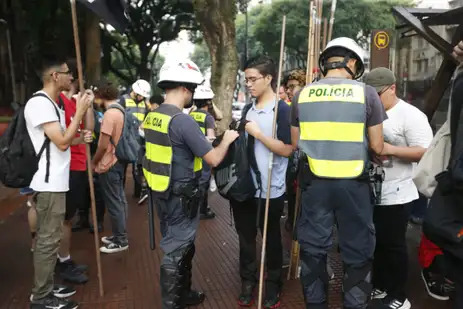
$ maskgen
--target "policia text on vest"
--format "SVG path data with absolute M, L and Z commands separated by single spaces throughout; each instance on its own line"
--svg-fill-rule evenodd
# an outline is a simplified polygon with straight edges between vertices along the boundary
M 366 109 L 365 104 L 365 85 L 355 81 L 341 80 L 337 83 L 328 85 L 328 84 L 317 83 L 303 89 L 300 94 L 298 102 L 299 106 L 300 136 L 299 146 L 307 155 L 310 168 L 315 176 L 325 178 L 357 178 L 364 172 L 368 158 L 368 148 L 365 130 Z

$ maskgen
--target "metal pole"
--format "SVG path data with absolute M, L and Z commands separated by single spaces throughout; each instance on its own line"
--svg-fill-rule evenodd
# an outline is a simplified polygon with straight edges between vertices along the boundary
M 99 235 L 97 226 L 96 221 L 97 223 L 96 207 L 94 185 L 93 178 L 93 174 L 91 164 L 90 145 L 86 143 L 86 148 L 87 166 L 89 182 L 90 193 L 91 203 L 91 211 L 92 219 L 94 226 L 94 237 L 96 257 L 98 276 L 100 297 L 104 296 L 103 282 L 101 260 L 99 248 Z M 79 89 L 82 94 L 85 91 L 84 86 L 83 75 L 80 44 L 77 21 L 76 0 L 71 0 L 71 8 L 73 29 L 76 54 L 77 68 L 78 72 L 79 84 Z
M 273 165 L 273 152 L 270 152 L 269 158 L 268 175 L 267 191 L 265 208 L 264 223 L 262 234 L 263 240 L 262 240 L 261 263 L 260 265 L 258 303 L 258 309 L 262 308 L 264 278 L 265 262 L 266 245 L 267 239 L 268 219 L 270 199 L 270 194 L 271 184 Z M 278 72 L 277 81 L 277 85 L 280 85 L 281 81 L 281 77 L 283 57 L 285 37 L 286 21 L 286 15 L 283 15 L 282 28 L 280 47 L 280 54 Z M 276 126 L 278 111 L 278 106 L 279 98 L 278 91 L 276 91 L 275 98 L 275 107 L 272 130 L 272 137 L 275 138 L 276 136 Z
M 18 103 L 15 80 L 15 73 L 13 59 L 11 44 L 11 39 L 10 35 L 9 26 L 5 19 L 0 19 L 0 23 L 4 24 L 6 28 L 7 45 L 8 51 L 9 62 L 12 91 L 13 99 L 13 103 Z

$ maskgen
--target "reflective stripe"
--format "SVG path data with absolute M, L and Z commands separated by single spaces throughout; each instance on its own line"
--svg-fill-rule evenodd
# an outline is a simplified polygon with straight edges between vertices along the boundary
M 155 144 L 148 142 L 146 142 L 146 158 L 154 162 L 166 164 L 170 165 L 171 164 L 172 156 L 172 148 L 169 146 L 164 146 Z
M 327 141 L 350 142 L 363 142 L 364 136 L 364 123 L 353 123 L 331 122 L 300 122 L 300 131 L 301 129 L 300 138 L 301 140 L 316 141 Z
M 141 113 L 131 113 L 141 122 L 143 122 L 145 117 L 145 114 Z
M 152 130 L 158 132 L 166 134 L 168 134 L 169 124 L 172 117 L 166 114 L 162 114 L 158 112 L 150 112 L 146 117 L 144 122 L 143 125 L 144 129 Z
M 126 109 L 128 107 L 137 107 L 137 106 L 136 102 L 132 99 L 125 99 L 125 105 Z
M 203 134 L 206 135 L 206 121 L 207 113 L 203 111 L 194 111 L 196 112 L 191 112 L 190 115 L 198 124 Z
M 362 85 L 350 84 L 334 84 L 330 85 L 326 84 L 317 84 L 317 85 L 304 88 L 300 94 L 298 103 L 300 104 L 316 102 L 342 102 L 357 103 L 364 104 L 365 102 L 364 88 Z
M 358 177 L 363 173 L 364 169 L 364 161 L 362 160 L 341 161 L 323 160 L 319 160 L 311 158 L 308 155 L 308 160 L 311 171 L 316 175 L 320 177 L 332 178 L 334 174 L 338 178 L 354 178 Z
M 195 157 L 194 160 L 194 170 L 195 174 L 196 172 L 200 172 L 202 169 L 202 158 L 199 157 Z
M 307 155 L 310 169 L 315 176 L 328 178 L 357 178 L 363 173 L 368 156 L 365 125 L 366 113 L 364 84 L 354 81 L 329 79 L 313 83 L 303 89 L 298 99 L 299 107 L 300 135 L 299 146 Z
M 168 176 L 158 175 L 151 173 L 147 170 L 143 168 L 144 175 L 146 180 L 150 187 L 153 191 L 161 192 L 165 192 L 168 188 L 170 183 L 170 177 Z
M 206 135 L 206 131 L 204 127 L 200 127 L 201 132 Z

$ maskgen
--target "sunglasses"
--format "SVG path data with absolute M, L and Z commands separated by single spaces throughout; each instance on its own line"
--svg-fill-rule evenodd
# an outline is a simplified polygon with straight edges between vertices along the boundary
M 72 73 L 69 69 L 68 71 L 57 71 L 50 74 L 51 75 L 53 75 L 55 73 L 59 74 L 72 75 Z
M 378 91 L 378 96 L 380 96 L 392 87 L 392 85 L 388 86 L 379 92 Z

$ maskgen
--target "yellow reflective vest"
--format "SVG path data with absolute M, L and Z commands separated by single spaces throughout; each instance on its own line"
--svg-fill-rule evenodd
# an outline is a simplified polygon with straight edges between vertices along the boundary
M 143 124 L 145 135 L 146 147 L 146 151 L 143 163 L 143 170 L 145 178 L 150 189 L 156 192 L 166 192 L 169 188 L 171 180 L 172 161 L 174 156 L 171 141 L 169 134 L 169 130 L 171 121 L 175 116 L 181 114 L 181 112 L 177 112 L 165 105 L 161 105 L 159 108 L 147 115 Z M 200 176 L 202 168 L 202 159 L 195 157 L 192 166 L 197 178 Z
M 190 115 L 198 124 L 200 128 L 202 133 L 205 135 L 207 135 L 206 126 L 206 121 L 207 113 L 203 111 L 199 110 L 200 111 L 195 111 L 190 113 Z
M 299 147 L 307 156 L 310 169 L 315 176 L 323 178 L 344 179 L 355 179 L 364 173 L 368 159 L 368 148 L 365 125 L 366 118 L 365 85 L 359 82 L 345 79 L 330 79 L 316 82 L 309 85 L 301 91 L 298 102 L 300 129 Z
M 142 101 L 137 104 L 129 95 L 124 95 L 123 97 L 125 101 L 124 100 L 125 106 L 125 110 L 129 113 L 131 113 L 134 117 L 138 119 L 141 124 L 144 120 L 147 108 L 145 103 L 146 102 Z

